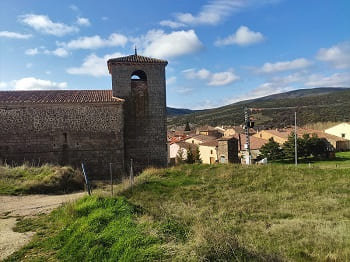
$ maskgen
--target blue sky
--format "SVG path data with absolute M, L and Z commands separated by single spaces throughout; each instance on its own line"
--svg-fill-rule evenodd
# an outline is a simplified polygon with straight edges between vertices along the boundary
M 94 1 L 90 0 L 73 1 L 63 0 L 58 1 L 38 0 L 0 0 L 0 90 L 95 89 L 111 89 L 111 80 L 107 70 L 106 60 L 113 57 L 133 54 L 135 44 L 138 49 L 138 54 L 153 57 L 166 59 L 170 62 L 167 67 L 167 106 L 197 109 L 216 107 L 238 101 L 301 88 L 350 86 L 350 0 L 200 0 L 196 1 L 180 0 L 119 1 L 115 0 Z

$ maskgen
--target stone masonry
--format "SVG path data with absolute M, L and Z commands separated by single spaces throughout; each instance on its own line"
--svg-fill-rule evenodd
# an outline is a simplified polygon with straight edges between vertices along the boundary
M 165 69 L 167 61 L 135 55 L 127 57 L 112 59 L 108 60 L 108 65 L 109 71 L 112 76 L 112 81 L 113 95 L 125 100 L 124 128 L 125 154 L 126 166 L 128 169 L 132 158 L 136 173 L 148 166 L 163 167 L 167 166 L 167 146 L 166 109 Z
M 88 173 L 93 179 L 105 179 L 109 177 L 109 163 L 113 164 L 114 174 L 120 174 L 129 170 L 130 159 L 133 159 L 136 173 L 149 166 L 165 167 L 167 163 L 165 76 L 166 61 L 135 55 L 108 60 L 108 69 L 112 76 L 112 90 L 22 91 L 0 91 L 0 162 L 5 162 L 9 164 L 20 164 L 26 161 L 35 164 L 51 163 L 79 167 L 82 161 L 85 165 Z

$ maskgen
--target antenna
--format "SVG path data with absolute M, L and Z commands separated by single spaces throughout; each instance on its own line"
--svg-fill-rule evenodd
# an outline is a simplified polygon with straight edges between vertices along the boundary
M 134 48 L 135 52 L 135 56 L 137 56 L 137 48 L 135 44 L 135 50 Z

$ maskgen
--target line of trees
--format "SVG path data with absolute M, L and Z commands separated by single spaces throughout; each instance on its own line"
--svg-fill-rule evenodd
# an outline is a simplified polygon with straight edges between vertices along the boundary
M 316 134 L 305 134 L 301 137 L 297 137 L 297 150 L 298 158 L 305 158 L 311 156 L 317 158 L 329 158 L 330 154 L 334 149 L 327 140 L 323 138 L 319 138 Z M 295 136 L 293 132 L 288 136 L 288 140 L 281 146 L 271 137 L 268 142 L 261 147 L 260 151 L 262 158 L 266 158 L 269 160 L 285 160 L 294 159 L 295 155 Z

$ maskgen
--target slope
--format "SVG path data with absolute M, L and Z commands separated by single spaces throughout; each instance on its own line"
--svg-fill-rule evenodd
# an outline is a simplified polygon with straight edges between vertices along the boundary
M 6 261 L 32 261 L 38 259 L 52 261 L 208 261 L 347 261 L 350 256 L 350 177 L 346 168 L 324 169 L 283 165 L 253 166 L 249 167 L 237 165 L 202 165 L 196 164 L 179 166 L 166 169 L 148 169 L 136 179 L 136 184 L 131 188 L 121 188 L 117 197 L 87 197 L 74 204 L 65 206 L 49 216 L 41 217 L 37 220 L 24 220 L 18 225 L 17 230 L 31 230 L 35 227 L 38 232 L 32 243 L 12 256 Z
M 218 125 L 235 125 L 242 124 L 244 120 L 244 107 L 253 108 L 252 112 L 252 116 L 256 121 L 257 125 L 268 127 L 282 127 L 294 124 L 294 111 L 296 110 L 298 114 L 298 125 L 311 124 L 309 123 L 332 121 L 350 121 L 350 88 L 317 88 L 311 89 L 298 90 L 256 99 L 244 101 L 213 109 L 203 110 L 199 112 L 168 118 L 168 127 L 183 125 L 187 122 L 196 125 L 202 125 L 207 124 L 215 126 Z

